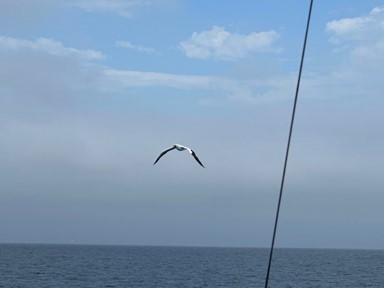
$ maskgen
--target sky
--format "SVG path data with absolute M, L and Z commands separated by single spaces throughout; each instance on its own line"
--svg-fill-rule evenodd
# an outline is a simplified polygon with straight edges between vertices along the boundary
M 310 1 L 236 1 L 232 0 L 196 1 L 172 0 L 1 0 L 0 6 L 0 243 L 40 243 L 268 247 L 271 241 L 288 132 L 308 9 Z M 276 239 L 276 247 L 384 249 L 384 163 L 384 99 L 384 1 L 314 1 L 312 17 Z M 154 161 L 160 152 L 175 143 L 187 145 L 194 150 L 206 168 L 200 167 L 187 152 L 171 152 L 154 165 Z

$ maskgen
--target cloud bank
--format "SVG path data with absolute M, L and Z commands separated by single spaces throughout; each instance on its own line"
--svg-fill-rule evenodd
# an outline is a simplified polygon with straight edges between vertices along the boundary
M 345 41 L 352 40 L 368 41 L 370 40 L 377 39 L 377 37 L 382 38 L 384 30 L 384 9 L 379 7 L 374 7 L 368 15 L 350 18 L 344 18 L 330 21 L 326 25 L 326 30 L 332 34 L 330 41 L 335 44 L 340 44 Z
M 115 43 L 117 47 L 127 48 L 130 49 L 135 50 L 140 52 L 144 52 L 150 54 L 152 54 L 156 52 L 156 51 L 154 48 L 137 45 L 135 45 L 128 41 L 116 41 Z
M 76 56 L 81 58 L 90 59 L 94 59 L 99 60 L 105 58 L 104 54 L 98 51 L 90 49 L 82 50 L 69 47 L 65 47 L 61 42 L 51 39 L 47 38 L 39 38 L 35 40 L 30 40 L 8 37 L 0 36 L 0 49 L 9 50 L 15 50 L 28 49 L 36 51 L 40 51 L 45 52 L 52 55 L 65 56 Z
M 212 29 L 200 32 L 194 32 L 190 38 L 179 43 L 179 47 L 185 54 L 188 58 L 206 59 L 233 60 L 247 57 L 257 52 L 275 52 L 278 50 L 273 45 L 279 36 L 277 32 L 273 31 L 254 32 L 247 35 L 233 33 L 226 31 L 224 27 L 214 26 Z
M 335 52 L 345 59 L 343 64 L 333 68 L 330 80 L 343 90 L 343 94 L 362 96 L 366 97 L 381 96 L 382 84 L 382 76 L 384 73 L 384 66 L 381 64 L 384 63 L 384 8 L 374 7 L 368 15 L 351 18 L 344 18 L 331 21 L 326 24 L 326 30 L 330 35 L 330 42 L 335 45 Z

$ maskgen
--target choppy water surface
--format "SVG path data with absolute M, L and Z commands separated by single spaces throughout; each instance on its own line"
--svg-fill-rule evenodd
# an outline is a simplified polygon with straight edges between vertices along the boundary
M 62 245 L 40 245 L 0 244 L 0 287 L 28 287 L 33 288 L 56 287 L 136 287 L 140 288 L 159 287 L 226 287 L 230 288 L 263 287 L 269 251 L 265 249 L 247 248 L 214 248 L 168 247 L 112 246 Z M 269 287 L 336 287 L 341 288 L 384 287 L 384 250 L 336 250 L 314 249 L 275 249 Z

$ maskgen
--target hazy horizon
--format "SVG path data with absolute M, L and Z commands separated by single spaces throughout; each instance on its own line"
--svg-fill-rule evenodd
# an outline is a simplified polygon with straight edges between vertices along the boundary
M 245 1 L 240 5 L 235 1 L 120 0 L 100 1 L 19 0 L 0 3 L 0 156 L 0 243 L 68 243 L 134 245 L 266 247 L 270 245 L 307 14 L 309 1 Z M 309 35 L 275 247 L 384 249 L 384 195 L 383 190 L 384 148 L 384 80 L 384 1 L 327 2 L 315 1 Z M 193 148 L 206 168 L 201 168 L 187 152 L 172 152 L 153 165 L 160 152 L 176 142 Z

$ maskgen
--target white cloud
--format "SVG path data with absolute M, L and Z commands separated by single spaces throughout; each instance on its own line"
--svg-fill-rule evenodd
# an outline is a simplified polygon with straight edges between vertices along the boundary
M 110 91 L 133 88 L 153 87 L 172 88 L 184 90 L 193 90 L 202 91 L 201 95 L 205 95 L 209 94 L 209 98 L 202 98 L 197 102 L 200 104 L 210 106 L 222 105 L 229 101 L 234 102 L 252 104 L 259 104 L 264 102 L 280 100 L 292 95 L 290 93 L 293 89 L 294 79 L 290 76 L 284 77 L 275 75 L 266 77 L 258 77 L 246 79 L 241 79 L 237 77 L 224 77 L 196 75 L 185 75 L 166 73 L 125 70 L 106 69 L 102 72 L 104 76 L 100 87 L 103 90 Z
M 275 52 L 279 50 L 272 46 L 279 36 L 277 32 L 273 31 L 254 32 L 247 35 L 233 33 L 226 31 L 224 27 L 215 26 L 210 30 L 199 32 L 194 32 L 188 40 L 182 41 L 179 45 L 180 49 L 183 50 L 187 57 L 193 58 L 206 59 L 211 58 L 225 60 L 231 60 L 240 58 L 244 58 L 256 52 Z
M 33 109 L 38 114 L 43 110 L 49 114 L 52 107 L 56 107 L 58 112 L 61 108 L 71 104 L 80 91 L 95 91 L 98 82 L 99 72 L 90 61 L 102 59 L 105 56 L 100 52 L 93 50 L 81 50 L 64 46 L 59 42 L 51 39 L 41 38 L 32 41 L 18 38 L 4 37 L 0 37 L 0 81 L 0 105 L 8 113 L 17 115 L 21 111 L 29 111 L 24 114 L 32 114 Z
M 343 49 L 343 55 L 345 59 L 344 65 L 334 68 L 330 76 L 330 81 L 334 82 L 337 88 L 343 90 L 342 94 L 372 96 L 380 96 L 382 89 L 382 76 L 384 73 L 384 67 L 382 64 L 384 60 L 384 9 L 375 6 L 367 15 L 351 18 L 345 18 L 331 21 L 326 24 L 326 30 L 331 33 L 330 42 L 336 45 L 336 52 L 340 44 L 348 49 Z
M 384 14 L 384 9 L 378 7 L 374 7 L 368 15 L 351 18 L 345 18 L 331 21 L 326 24 L 326 30 L 332 34 L 330 39 L 333 43 L 337 44 L 343 41 L 350 40 L 371 40 L 371 38 L 381 37 L 383 32 Z
M 0 82 L 4 95 L 15 95 L 24 99 L 40 99 L 47 102 L 61 100 L 63 101 L 81 89 L 96 91 L 100 93 L 118 91 L 133 88 L 154 87 L 201 91 L 203 95 L 209 94 L 216 95 L 206 101 L 200 99 L 198 103 L 223 103 L 227 101 L 248 102 L 254 102 L 261 97 L 257 87 L 270 88 L 281 82 L 271 79 L 257 77 L 248 79 L 232 77 L 220 77 L 212 76 L 164 73 L 148 71 L 119 70 L 97 65 L 84 65 L 84 61 L 88 60 L 101 59 L 105 57 L 102 53 L 94 50 L 81 50 L 65 46 L 58 41 L 52 39 L 42 38 L 33 41 L 24 39 L 0 36 L 0 59 L 3 64 L 0 70 Z M 119 42 L 120 45 L 138 47 L 128 42 Z
M 205 88 L 212 87 L 219 79 L 215 77 L 206 76 L 190 75 L 182 75 L 166 73 L 136 71 L 122 70 L 106 69 L 104 72 L 106 79 L 115 83 L 116 87 L 139 87 L 162 86 L 174 88 L 182 88 L 186 89 L 195 88 Z
M 29 49 L 37 51 L 42 51 L 52 55 L 57 55 L 66 56 L 70 55 L 88 59 L 102 59 L 105 57 L 101 52 L 94 50 L 89 49 L 85 50 L 81 50 L 69 47 L 65 47 L 62 43 L 52 39 L 46 38 L 39 38 L 34 41 L 16 38 L 0 36 L 0 49 L 16 50 L 19 49 Z
M 150 54 L 152 54 L 156 52 L 154 48 L 141 46 L 132 44 L 131 42 L 127 41 L 116 41 L 116 46 L 124 48 L 132 49 L 140 52 L 144 52 Z
M 76 0 L 78 1 L 73 1 L 73 5 L 79 7 L 88 12 L 106 12 L 115 13 L 123 17 L 129 18 L 132 17 L 134 9 L 144 6 L 152 5 L 152 4 L 164 2 L 164 0 Z
M 328 22 L 326 27 L 328 31 L 331 31 L 338 35 L 349 34 L 355 33 L 362 29 L 369 21 L 370 23 L 370 19 L 365 17 L 358 17 L 354 18 L 348 18 L 337 20 L 335 20 Z

